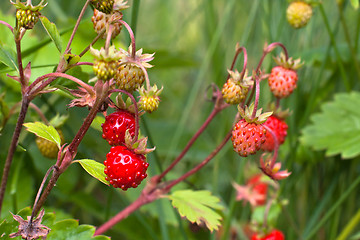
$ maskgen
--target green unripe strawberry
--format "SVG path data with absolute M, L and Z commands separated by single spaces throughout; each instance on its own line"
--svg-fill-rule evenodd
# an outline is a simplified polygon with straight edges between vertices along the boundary
M 120 58 L 120 52 L 117 52 L 115 46 L 112 46 L 107 49 L 102 48 L 99 50 L 97 50 L 91 47 L 90 51 L 95 58 L 95 60 L 93 66 L 93 70 L 98 79 L 102 80 L 107 81 L 114 77 L 118 65 L 118 61 Z
M 118 65 L 117 61 L 109 61 L 109 62 L 102 60 L 96 60 L 94 61 L 93 70 L 94 72 L 97 77 L 102 80 L 107 81 L 114 77 L 116 71 L 117 63 Z
M 22 27 L 26 29 L 32 29 L 39 19 L 40 13 L 39 11 L 33 11 L 29 9 L 17 9 L 16 14 L 17 23 L 18 27 Z
M 57 158 L 59 149 L 55 143 L 40 137 L 36 137 L 36 143 L 39 150 L 41 154 L 45 157 L 52 159 Z M 62 131 L 59 129 L 57 129 L 58 132 L 60 136 L 61 142 L 62 145 L 64 142 L 64 137 Z
M 121 65 L 118 68 L 115 77 L 117 87 L 128 92 L 132 92 L 141 86 L 145 80 L 145 76 L 144 73 L 140 67 L 135 64 L 131 63 L 128 63 Z
M 306 26 L 309 21 L 313 13 L 312 8 L 308 3 L 301 1 L 293 1 L 295 2 L 291 2 L 287 9 L 286 14 L 287 20 L 292 27 L 296 28 L 300 28 Z
M 139 106 L 140 109 L 150 113 L 158 109 L 158 108 L 160 101 L 159 95 L 160 95 L 163 89 L 164 88 L 158 89 L 156 85 L 152 86 L 154 87 L 150 87 L 150 89 L 146 90 L 145 89 L 143 86 L 138 90 L 140 95 Z

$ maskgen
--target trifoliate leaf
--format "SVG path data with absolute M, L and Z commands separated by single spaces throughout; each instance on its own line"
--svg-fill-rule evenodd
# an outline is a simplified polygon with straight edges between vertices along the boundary
M 48 126 L 43 123 L 39 122 L 34 122 L 36 123 L 29 123 L 23 124 L 27 129 L 27 131 L 31 132 L 37 135 L 38 136 L 55 143 L 58 147 L 60 150 L 61 143 L 61 139 L 59 134 L 56 129 L 52 126 Z
M 321 106 L 321 113 L 317 113 L 311 116 L 312 123 L 304 128 L 300 140 L 304 145 L 313 147 L 316 150 L 326 150 L 326 156 L 332 156 L 338 154 L 344 159 L 354 158 L 360 154 L 360 92 L 352 92 L 350 93 L 342 93 L 335 95 L 334 101 L 326 103 Z
M 106 176 L 104 172 L 105 166 L 102 164 L 93 160 L 89 159 L 84 159 L 80 160 L 73 161 L 75 162 L 79 162 L 84 169 L 93 177 L 97 179 L 107 185 L 109 185 L 109 183 L 105 178 Z
M 58 30 L 55 24 L 49 21 L 46 17 L 42 16 L 40 16 L 40 18 L 41 22 L 45 29 L 51 39 L 55 44 L 60 53 L 61 53 L 62 49 L 62 41 Z
M 217 230 L 219 229 L 221 217 L 214 209 L 222 210 L 222 206 L 218 203 L 220 202 L 219 198 L 211 195 L 211 192 L 203 190 L 203 191 L 182 190 L 173 192 L 170 196 L 168 196 L 171 201 L 173 206 L 178 209 L 179 212 L 182 217 L 186 217 L 192 223 L 196 222 L 197 224 L 204 223 L 210 231 Z

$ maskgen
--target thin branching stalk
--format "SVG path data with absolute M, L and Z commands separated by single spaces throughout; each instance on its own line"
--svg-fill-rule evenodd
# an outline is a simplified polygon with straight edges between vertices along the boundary
M 91 0 L 87 0 L 82 9 L 75 25 L 72 33 L 68 42 L 67 46 L 65 50 L 65 52 L 69 51 L 73 40 L 76 32 L 77 32 L 77 30 L 80 24 L 80 22 L 85 13 L 86 9 L 90 3 Z

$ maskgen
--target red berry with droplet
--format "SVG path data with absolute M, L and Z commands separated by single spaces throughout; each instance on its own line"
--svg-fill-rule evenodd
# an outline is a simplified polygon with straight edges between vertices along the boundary
M 259 234 L 254 234 L 251 239 L 252 240 L 283 240 L 285 239 L 284 234 L 280 231 L 275 229 L 268 234 L 262 237 L 260 236 L 257 235 Z
M 108 141 L 109 144 L 113 146 L 117 145 L 121 145 L 125 143 L 125 133 L 127 129 L 128 129 L 131 136 L 134 137 L 136 124 L 135 123 L 135 116 L 131 113 L 125 110 L 121 110 L 116 112 L 115 112 L 107 116 L 106 115 L 105 121 L 102 125 L 103 134 L 102 135 L 103 138 Z
M 279 145 L 283 144 L 287 135 L 287 132 L 288 126 L 285 121 L 275 116 L 270 116 L 264 124 L 266 126 L 271 129 L 276 136 L 278 141 Z M 266 140 L 264 144 L 262 144 L 261 149 L 265 151 L 269 151 L 270 152 L 274 150 L 275 146 L 275 142 L 272 134 L 268 131 L 267 130 L 266 136 Z
M 260 124 L 254 122 L 250 123 L 245 120 L 246 119 L 242 119 L 238 122 L 237 122 L 232 132 L 232 140 L 234 149 L 240 156 L 245 157 L 249 155 L 255 154 L 260 149 L 261 145 L 265 142 L 265 135 L 266 131 L 264 127 Z
M 104 163 L 105 167 L 104 172 L 107 176 L 105 179 L 110 182 L 111 185 L 116 188 L 121 188 L 122 190 L 126 190 L 129 188 L 136 188 L 147 176 L 146 172 L 149 165 L 146 161 L 146 157 L 141 154 L 137 154 L 133 151 L 124 146 L 114 146 L 107 155 Z

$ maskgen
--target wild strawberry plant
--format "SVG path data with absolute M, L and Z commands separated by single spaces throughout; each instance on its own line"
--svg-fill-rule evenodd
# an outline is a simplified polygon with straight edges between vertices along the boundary
M 150 203 L 167 200 L 177 210 L 179 215 L 197 225 L 219 233 L 219 238 L 227 239 L 231 220 L 222 219 L 224 208 L 220 199 L 207 190 L 186 189 L 188 180 L 201 174 L 207 166 L 231 140 L 233 151 L 242 162 L 247 158 L 258 165 L 256 173 L 248 179 L 245 185 L 229 181 L 227 185 L 235 187 L 237 201 L 249 202 L 251 206 L 250 239 L 284 239 L 284 234 L 277 228 L 276 223 L 287 203 L 282 197 L 278 181 L 289 177 L 292 173 L 284 167 L 285 160 L 278 154 L 286 139 L 288 128 L 286 119 L 294 109 L 280 110 L 287 98 L 293 94 L 302 81 L 297 72 L 303 62 L 290 56 L 284 44 L 277 42 L 265 44 L 260 60 L 254 55 L 249 56 L 246 47 L 236 43 L 232 64 L 222 70 L 229 75 L 207 89 L 212 110 L 208 111 L 209 115 L 180 152 L 169 162 L 155 162 L 153 157 L 158 151 L 171 152 L 171 142 L 166 149 L 156 149 L 148 131 L 140 131 L 140 127 L 146 128 L 146 118 L 155 115 L 169 99 L 161 98 L 166 89 L 166 82 L 151 84 L 150 79 L 153 62 L 158 56 L 153 53 L 149 54 L 136 44 L 134 29 L 126 21 L 123 14 L 135 7 L 123 0 L 86 0 L 66 44 L 62 43 L 62 35 L 55 25 L 41 11 L 53 3 L 42 0 L 35 5 L 31 0 L 24 2 L 17 0 L 13 5 L 16 19 L 15 24 L 0 21 L 14 37 L 15 47 L 15 56 L 3 54 L 0 60 L 15 69 L 14 74 L 8 74 L 7 79 L 18 83 L 20 102 L 8 104 L 4 101 L 6 92 L 0 96 L 3 116 L 2 129 L 7 128 L 7 120 L 15 118 L 18 110 L 17 121 L 5 161 L 0 191 L 0 208 L 3 214 L 11 209 L 5 208 L 3 203 L 9 188 L 9 179 L 18 178 L 22 165 L 16 163 L 16 149 L 27 150 L 29 142 L 23 141 L 24 129 L 36 135 L 36 143 L 41 154 L 55 160 L 47 170 L 43 165 L 41 174 L 43 181 L 37 183 L 37 193 L 33 200 L 33 205 L 6 217 L 0 227 L 6 237 L 61 239 L 68 234 L 79 239 L 108 239 L 101 234 L 108 234 L 127 218 Z M 63 220 L 59 209 L 49 210 L 51 201 L 58 196 L 57 186 L 78 163 L 85 171 L 76 174 L 88 173 L 103 184 L 109 194 L 115 191 L 122 196 L 136 195 L 116 213 L 108 211 L 107 217 L 91 223 L 97 226 L 79 225 L 71 216 Z M 41 23 L 60 58 L 55 68 L 39 75 L 30 60 L 23 56 L 22 47 L 28 36 L 35 33 L 33 28 Z M 199 163 L 183 164 L 198 140 L 221 114 L 226 112 L 227 133 L 218 128 L 222 140 L 207 153 Z M 39 100 L 60 93 L 70 97 L 57 108 L 83 111 L 86 115 L 78 124 L 72 123 L 64 116 L 45 114 L 43 108 L 38 106 Z M 296 28 L 305 27 L 313 14 L 312 5 L 301 1 L 291 3 L 286 13 L 290 25 Z M 323 139 L 326 135 L 314 135 L 314 130 L 322 127 L 315 124 L 304 129 L 303 145 L 313 145 L 318 149 L 327 149 L 332 153 L 343 153 L 352 158 L 352 151 L 334 149 L 328 144 L 317 145 L 313 139 Z M 110 147 L 107 154 L 105 149 L 101 156 L 84 155 L 81 150 L 91 131 L 91 127 L 98 129 L 95 142 L 100 146 Z M 75 45 L 81 21 L 92 21 L 94 35 L 86 42 Z M 75 130 L 65 141 L 61 128 L 70 125 Z M 267 60 L 272 61 L 270 70 L 263 65 Z M 126 37 L 130 38 L 130 46 L 125 48 Z M 156 174 L 151 170 L 155 165 L 160 169 Z M 84 17 L 91 10 L 92 19 Z M 255 66 L 249 66 L 248 61 L 257 62 Z M 264 101 L 264 94 L 272 96 Z M 329 116 L 321 121 L 328 122 Z

